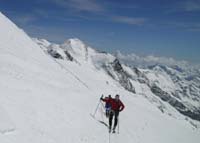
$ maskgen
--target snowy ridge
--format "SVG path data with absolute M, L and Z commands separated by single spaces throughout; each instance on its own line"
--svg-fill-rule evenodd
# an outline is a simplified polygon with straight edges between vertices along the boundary
M 111 141 L 117 143 L 123 142 L 130 143 L 134 142 L 151 143 L 175 143 L 179 142 L 184 143 L 198 143 L 200 138 L 200 133 L 199 129 L 194 127 L 195 124 L 198 128 L 199 123 L 187 118 L 187 119 L 170 105 L 153 94 L 149 88 L 150 82 L 142 69 L 133 69 L 120 63 L 115 57 L 107 53 L 100 53 L 88 46 L 80 46 L 84 43 L 76 40 L 71 40 L 76 43 L 64 43 L 65 46 L 51 43 L 45 40 L 36 40 L 38 45 L 32 40 L 14 24 L 0 12 L 0 92 L 1 90 L 0 99 L 0 142 L 5 143 L 36 143 L 40 142 L 49 143 L 97 143 L 108 142 L 108 132 L 106 127 L 95 120 L 89 115 L 93 113 L 101 95 L 110 95 L 121 94 L 121 99 L 125 104 L 125 110 L 120 113 L 120 134 L 111 134 Z M 107 121 L 104 116 L 102 104 L 95 115 L 96 119 Z M 164 110 L 164 114 L 160 111 Z

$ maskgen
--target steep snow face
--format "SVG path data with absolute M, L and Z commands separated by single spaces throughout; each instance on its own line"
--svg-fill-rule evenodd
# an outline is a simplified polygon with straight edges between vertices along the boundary
M 82 114 L 89 110 L 85 99 L 91 98 L 91 99 L 95 98 L 88 91 L 87 87 L 85 87 L 75 75 L 66 70 L 51 57 L 46 54 L 21 30 L 3 15 L 0 12 L 0 88 L 0 133 L 0 141 L 8 143 L 24 143 L 31 142 L 29 143 L 46 142 L 66 142 L 68 140 L 76 139 L 76 130 L 72 131 L 72 128 L 76 128 L 75 124 L 81 128 L 81 119 L 77 119 L 80 114 L 79 111 L 82 107 L 87 107 L 83 110 L 81 110 Z M 65 137 L 64 133 L 66 133 L 70 130 L 71 132 L 71 138 L 64 139 Z M 79 93 L 84 93 L 85 96 L 78 97 Z M 76 107 L 74 104 L 77 104 L 81 107 Z M 82 125 L 83 129 L 87 126 Z M 83 122 L 86 119 L 82 118 Z
M 0 93 L 0 141 L 3 143 L 36 143 L 40 142 L 49 143 L 97 143 L 108 142 L 108 133 L 107 128 L 97 120 L 108 122 L 104 115 L 104 109 L 101 103 L 94 119 L 89 115 L 94 113 L 96 107 L 102 94 L 108 95 L 109 94 L 114 95 L 117 93 L 121 95 L 121 99 L 126 106 L 124 111 L 120 113 L 120 130 L 120 134 L 112 134 L 110 138 L 112 142 L 118 143 L 123 142 L 130 143 L 134 142 L 153 143 L 157 142 L 160 143 L 178 143 L 176 142 L 186 143 L 190 142 L 194 143 L 198 143 L 200 138 L 200 132 L 190 124 L 191 120 L 186 121 L 184 117 L 180 114 L 175 112 L 164 103 L 170 113 L 174 112 L 175 116 L 173 117 L 164 114 L 153 104 L 148 101 L 140 94 L 127 91 L 122 84 L 118 83 L 123 80 L 119 76 L 126 77 L 132 77 L 127 79 L 125 77 L 123 81 L 131 82 L 138 89 L 145 89 L 145 94 L 148 93 L 153 96 L 144 83 L 143 87 L 137 80 L 139 73 L 131 70 L 130 68 L 120 64 L 114 57 L 109 54 L 99 53 L 92 49 L 88 51 L 88 62 L 85 58 L 85 54 L 79 53 L 82 57 L 80 58 L 77 54 L 62 48 L 61 45 L 56 45 L 43 40 L 38 40 L 41 48 L 36 44 L 23 32 L 15 25 L 0 13 Z M 117 74 L 116 79 L 108 75 L 104 68 L 101 68 L 100 63 L 108 63 L 113 74 Z M 52 52 L 60 55 L 62 58 L 55 57 Z M 98 55 L 98 62 L 94 61 L 96 55 Z M 140 80 L 145 79 L 142 75 Z
M 13 65 L 13 61 L 17 61 L 27 66 L 24 70 L 33 69 L 35 68 L 35 71 L 38 67 L 42 67 L 43 70 L 51 69 L 54 65 L 52 63 L 48 65 L 46 65 L 46 62 L 50 60 L 49 59 L 45 54 L 39 47 L 39 46 L 28 37 L 24 31 L 20 29 L 8 19 L 3 15 L 0 12 L 0 22 L 1 26 L 0 31 L 1 34 L 0 35 L 1 43 L 0 41 L 1 57 L 1 64 L 3 64 L 5 60 L 10 60 L 10 65 L 11 67 Z M 39 56 L 42 58 L 38 59 L 38 57 Z M 8 66 L 10 66 L 9 65 L 5 65 Z M 31 63 L 31 67 L 30 65 Z

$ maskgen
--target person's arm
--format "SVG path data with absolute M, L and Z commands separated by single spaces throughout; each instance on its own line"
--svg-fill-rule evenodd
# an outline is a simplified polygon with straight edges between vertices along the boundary
M 120 107 L 119 111 L 122 112 L 120 111 L 124 110 L 125 107 L 123 103 L 120 101 Z
M 103 94 L 100 99 L 101 101 L 106 102 L 106 98 L 103 98 Z

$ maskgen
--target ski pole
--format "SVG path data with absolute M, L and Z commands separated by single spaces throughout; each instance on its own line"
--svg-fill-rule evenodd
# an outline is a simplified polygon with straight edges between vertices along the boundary
M 101 104 L 103 106 L 101 107 L 101 118 L 102 118 L 102 120 L 104 122 L 104 118 L 103 118 L 104 112 L 103 112 L 103 108 L 104 107 L 103 104 Z M 101 102 L 102 103 L 102 102 Z
M 94 118 L 95 116 L 100 104 L 100 99 L 98 103 L 98 104 L 93 115 Z
M 119 133 L 119 115 L 118 117 L 118 135 Z
M 110 132 L 109 134 L 109 143 L 111 143 Z
M 94 118 L 95 116 L 101 102 L 101 100 L 99 100 L 99 101 L 96 108 L 94 113 L 93 116 Z M 103 96 L 104 95 L 100 96 L 103 97 Z

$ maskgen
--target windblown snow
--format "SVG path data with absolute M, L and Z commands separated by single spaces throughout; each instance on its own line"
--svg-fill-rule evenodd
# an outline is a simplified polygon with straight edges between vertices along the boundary
M 195 128 L 193 124 L 199 125 L 199 122 L 187 118 L 178 112 L 171 106 L 167 103 L 163 102 L 151 92 L 145 84 L 141 84 L 135 80 L 136 76 L 135 72 L 127 66 L 123 65 L 123 69 L 132 76 L 132 80 L 125 78 L 124 70 L 116 71 L 119 66 L 115 65 L 112 67 L 115 57 L 107 53 L 100 53 L 88 46 L 78 39 L 69 39 L 62 45 L 53 44 L 45 40 L 35 39 L 31 39 L 24 31 L 20 29 L 0 12 L 0 142 L 3 143 L 104 143 L 109 142 L 109 136 L 107 127 L 100 123 L 98 120 L 108 122 L 104 115 L 104 110 L 101 103 L 94 118 L 90 117 L 94 112 L 97 105 L 102 94 L 106 95 L 110 94 L 113 96 L 118 93 L 125 106 L 125 110 L 119 114 L 119 134 L 111 134 L 111 142 L 116 143 L 120 143 L 124 142 L 129 143 L 198 143 L 200 139 L 200 132 L 198 128 Z M 164 113 L 157 107 L 161 105 L 166 108 Z M 122 84 L 122 81 L 131 84 L 134 88 Z M 163 79 L 162 88 L 165 88 L 165 77 L 159 77 Z M 135 93 L 125 88 L 131 88 L 136 90 Z M 170 85 L 166 85 L 167 91 L 171 89 Z M 153 74 L 151 76 L 156 80 Z

